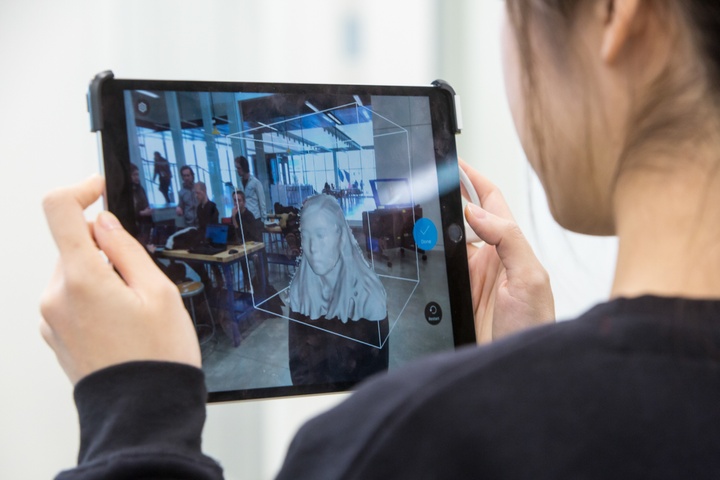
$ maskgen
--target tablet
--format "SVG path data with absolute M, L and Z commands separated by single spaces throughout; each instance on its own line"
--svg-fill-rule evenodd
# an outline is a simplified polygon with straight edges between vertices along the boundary
M 177 285 L 198 334 L 210 402 L 346 391 L 371 375 L 398 368 L 421 357 L 475 341 L 455 138 L 460 129 L 455 91 L 440 80 L 426 87 L 241 83 L 115 79 L 112 72 L 102 72 L 91 82 L 88 98 L 92 129 L 99 134 L 108 208 L 147 249 L 157 266 Z

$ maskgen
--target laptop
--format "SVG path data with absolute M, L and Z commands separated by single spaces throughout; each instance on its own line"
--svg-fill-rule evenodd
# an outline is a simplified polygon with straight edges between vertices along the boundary
M 205 237 L 201 243 L 187 250 L 189 253 L 209 255 L 214 255 L 227 250 L 228 237 L 229 231 L 229 225 L 217 224 L 212 224 L 206 226 Z

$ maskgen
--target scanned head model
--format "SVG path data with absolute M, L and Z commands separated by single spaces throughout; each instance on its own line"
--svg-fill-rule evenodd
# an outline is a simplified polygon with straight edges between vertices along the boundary
M 344 323 L 350 320 L 356 321 L 362 319 L 377 321 L 387 318 L 386 292 L 380 280 L 364 259 L 362 252 L 345 219 L 342 210 L 334 197 L 322 194 L 307 199 L 300 213 L 300 225 L 302 252 L 299 266 L 289 288 L 289 308 L 314 320 L 323 317 L 327 319 L 338 318 Z

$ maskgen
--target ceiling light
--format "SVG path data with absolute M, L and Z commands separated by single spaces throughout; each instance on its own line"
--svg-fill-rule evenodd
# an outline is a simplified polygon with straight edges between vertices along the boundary
M 333 114 L 329 112 L 327 112 L 326 115 L 328 117 L 334 122 L 338 125 L 343 125 L 343 123 Z
M 139 94 L 143 95 L 156 99 L 160 98 L 159 95 L 156 94 L 152 92 L 145 90 L 137 90 L 136 92 Z

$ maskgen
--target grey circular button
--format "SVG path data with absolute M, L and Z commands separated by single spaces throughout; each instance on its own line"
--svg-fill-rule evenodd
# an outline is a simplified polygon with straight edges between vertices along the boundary
M 427 322 L 432 325 L 436 325 L 440 323 L 442 319 L 442 310 L 439 304 L 435 302 L 429 302 L 426 306 L 424 311 Z
M 450 241 L 454 243 L 460 243 L 463 239 L 464 235 L 463 230 L 459 225 L 454 223 L 448 227 L 447 231 L 447 235 Z

